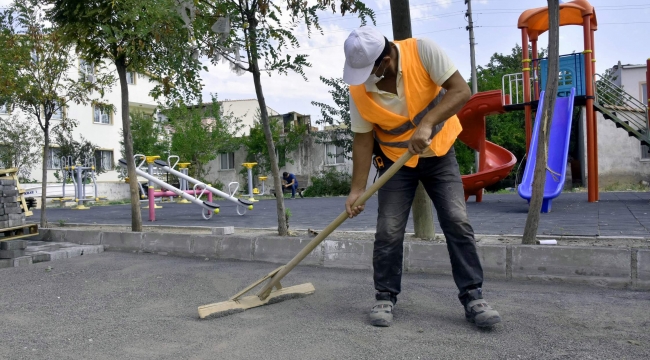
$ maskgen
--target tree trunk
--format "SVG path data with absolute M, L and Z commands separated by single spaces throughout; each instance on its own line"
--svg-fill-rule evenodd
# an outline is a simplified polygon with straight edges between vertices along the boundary
M 415 233 L 415 237 L 423 239 L 431 239 L 435 238 L 435 229 L 433 221 L 433 217 L 432 202 L 420 182 L 417 189 L 414 202 L 412 206 Z M 409 0 L 392 0 L 390 1 L 393 36 L 395 40 L 404 40 L 412 37 L 412 32 L 410 14 Z
M 42 228 L 46 228 L 47 226 L 46 208 L 47 174 L 47 164 L 49 149 L 49 125 L 46 119 L 44 130 L 44 144 L 43 151 L 42 174 L 42 188 L 41 203 L 40 226 Z
M 142 219 L 140 205 L 140 200 L 135 163 L 134 159 L 132 135 L 130 126 L 128 86 L 126 78 L 126 66 L 123 58 L 117 58 L 115 63 L 120 82 L 121 96 L 121 106 L 120 110 L 122 119 L 124 148 L 127 165 L 127 172 L 129 180 L 132 220 L 132 232 L 142 232 Z
M 288 235 L 288 231 L 287 220 L 285 216 L 284 198 L 281 179 L 279 171 L 278 161 L 275 155 L 275 147 L 269 121 L 267 108 L 264 97 L 261 83 L 261 79 L 257 56 L 256 44 L 257 39 L 255 19 L 249 21 L 250 27 L 249 33 L 252 44 L 250 62 L 252 69 L 256 93 L 260 109 L 260 114 L 263 130 L 265 135 L 273 179 L 274 179 L 274 187 L 276 195 L 276 201 L 278 224 L 278 235 L 283 236 Z
M 548 74 L 556 74 L 550 77 L 545 90 L 543 113 L 541 120 L 535 163 L 535 167 L 532 192 L 527 220 L 522 241 L 523 244 L 535 244 L 536 240 L 545 185 L 547 162 L 547 152 L 554 109 L 558 85 L 559 61 L 559 5 L 558 0 L 548 0 L 549 14 L 549 39 Z
M 435 239 L 435 228 L 433 219 L 432 203 L 421 182 L 419 184 L 416 191 L 414 202 L 412 206 L 414 225 L 415 237 L 422 239 Z

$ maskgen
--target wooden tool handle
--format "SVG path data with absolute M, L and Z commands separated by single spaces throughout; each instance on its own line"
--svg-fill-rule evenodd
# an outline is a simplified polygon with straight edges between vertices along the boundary
M 349 218 L 347 211 L 344 211 L 313 239 L 286 265 L 271 278 L 266 284 L 256 295 L 263 300 L 269 295 L 273 287 L 287 274 L 296 266 L 324 240 L 329 235 L 347 219 Z M 356 200 L 352 207 L 359 206 L 363 204 L 389 180 L 413 155 L 407 151 L 389 168 L 386 171 L 379 179 Z

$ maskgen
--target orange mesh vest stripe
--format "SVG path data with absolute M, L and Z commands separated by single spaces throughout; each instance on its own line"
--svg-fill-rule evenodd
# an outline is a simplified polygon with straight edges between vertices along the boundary
M 433 82 L 421 62 L 417 47 L 417 40 L 413 38 L 402 41 L 395 41 L 400 47 L 400 56 L 406 101 L 409 116 L 407 117 L 391 112 L 383 108 L 374 101 L 371 94 L 367 92 L 364 84 L 354 86 L 350 86 L 351 95 L 362 117 L 374 125 L 374 135 L 385 155 L 394 162 L 407 151 L 407 144 L 425 113 L 438 104 L 442 97 L 441 87 Z M 447 153 L 462 130 L 459 120 L 456 115 L 435 127 L 430 148 L 436 156 L 442 156 Z M 419 157 L 414 156 L 405 165 L 409 167 L 416 167 Z

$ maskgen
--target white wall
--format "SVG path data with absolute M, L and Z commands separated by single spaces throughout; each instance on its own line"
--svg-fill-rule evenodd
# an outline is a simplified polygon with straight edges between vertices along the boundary
M 74 136 L 77 140 L 80 134 L 103 150 L 112 151 L 114 165 L 120 157 L 120 144 L 122 124 L 121 117 L 121 94 L 118 80 L 111 90 L 106 92 L 101 101 L 115 106 L 116 110 L 111 116 L 110 124 L 102 124 L 94 123 L 94 115 L 92 106 L 70 103 L 64 113 L 66 117 L 77 120 L 78 126 L 74 131 Z M 137 74 L 135 84 L 129 84 L 129 103 L 130 111 L 138 110 L 150 113 L 155 111 L 157 104 L 149 94 L 155 85 L 147 75 Z M 98 181 L 102 182 L 111 181 L 118 181 L 118 172 L 114 170 L 98 175 Z M 42 176 L 41 162 L 33 166 L 30 178 L 40 180 Z M 68 74 L 73 79 L 79 78 L 78 60 L 74 60 L 76 66 L 69 69 Z M 112 63 L 107 62 L 106 66 L 117 80 L 117 74 Z M 57 181 L 53 175 L 56 170 L 49 170 L 48 175 L 48 182 Z M 51 128 L 58 124 L 59 120 L 51 120 Z M 27 114 L 18 113 L 21 119 L 25 119 Z M 16 114 L 18 110 L 14 110 L 13 114 Z
M 614 122 L 605 118 L 601 113 L 597 113 L 598 157 L 599 187 L 602 188 L 616 184 L 622 185 L 627 184 L 638 184 L 641 180 L 650 181 L 650 159 L 641 159 L 642 155 L 640 141 L 634 137 L 629 137 L 626 131 L 616 127 Z M 588 171 L 587 167 L 586 148 L 586 130 L 582 130 L 580 135 L 583 139 L 585 151 L 582 151 L 583 179 L 583 184 L 586 184 L 587 175 Z M 582 129 L 586 129 L 586 118 L 583 110 L 581 118 L 581 125 Z
M 225 100 L 221 102 L 221 106 L 223 114 L 228 115 L 232 115 L 241 120 L 242 129 L 235 135 L 240 136 L 247 136 L 250 132 L 250 128 L 254 126 L 255 122 L 255 117 L 260 108 L 257 99 L 245 99 L 243 100 Z M 278 115 L 279 113 L 267 106 L 267 109 L 269 116 Z
M 628 93 L 633 96 L 640 101 L 643 101 L 641 93 L 641 84 L 645 84 L 646 80 L 646 66 L 642 67 L 636 67 L 632 68 L 628 67 L 623 67 L 622 71 L 621 80 L 621 84 L 623 89 Z

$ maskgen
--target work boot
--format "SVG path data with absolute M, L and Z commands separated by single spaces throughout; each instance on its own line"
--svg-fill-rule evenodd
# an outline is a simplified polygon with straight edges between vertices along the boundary
M 479 327 L 490 327 L 502 321 L 499 314 L 496 310 L 493 310 L 483 298 L 481 288 L 477 288 L 468 291 L 459 297 L 465 308 L 465 315 L 467 320 Z
M 371 325 L 379 327 L 387 327 L 391 325 L 393 317 L 392 311 L 394 306 L 393 302 L 389 300 L 376 300 L 376 301 L 371 310 L 370 315 L 370 319 Z

